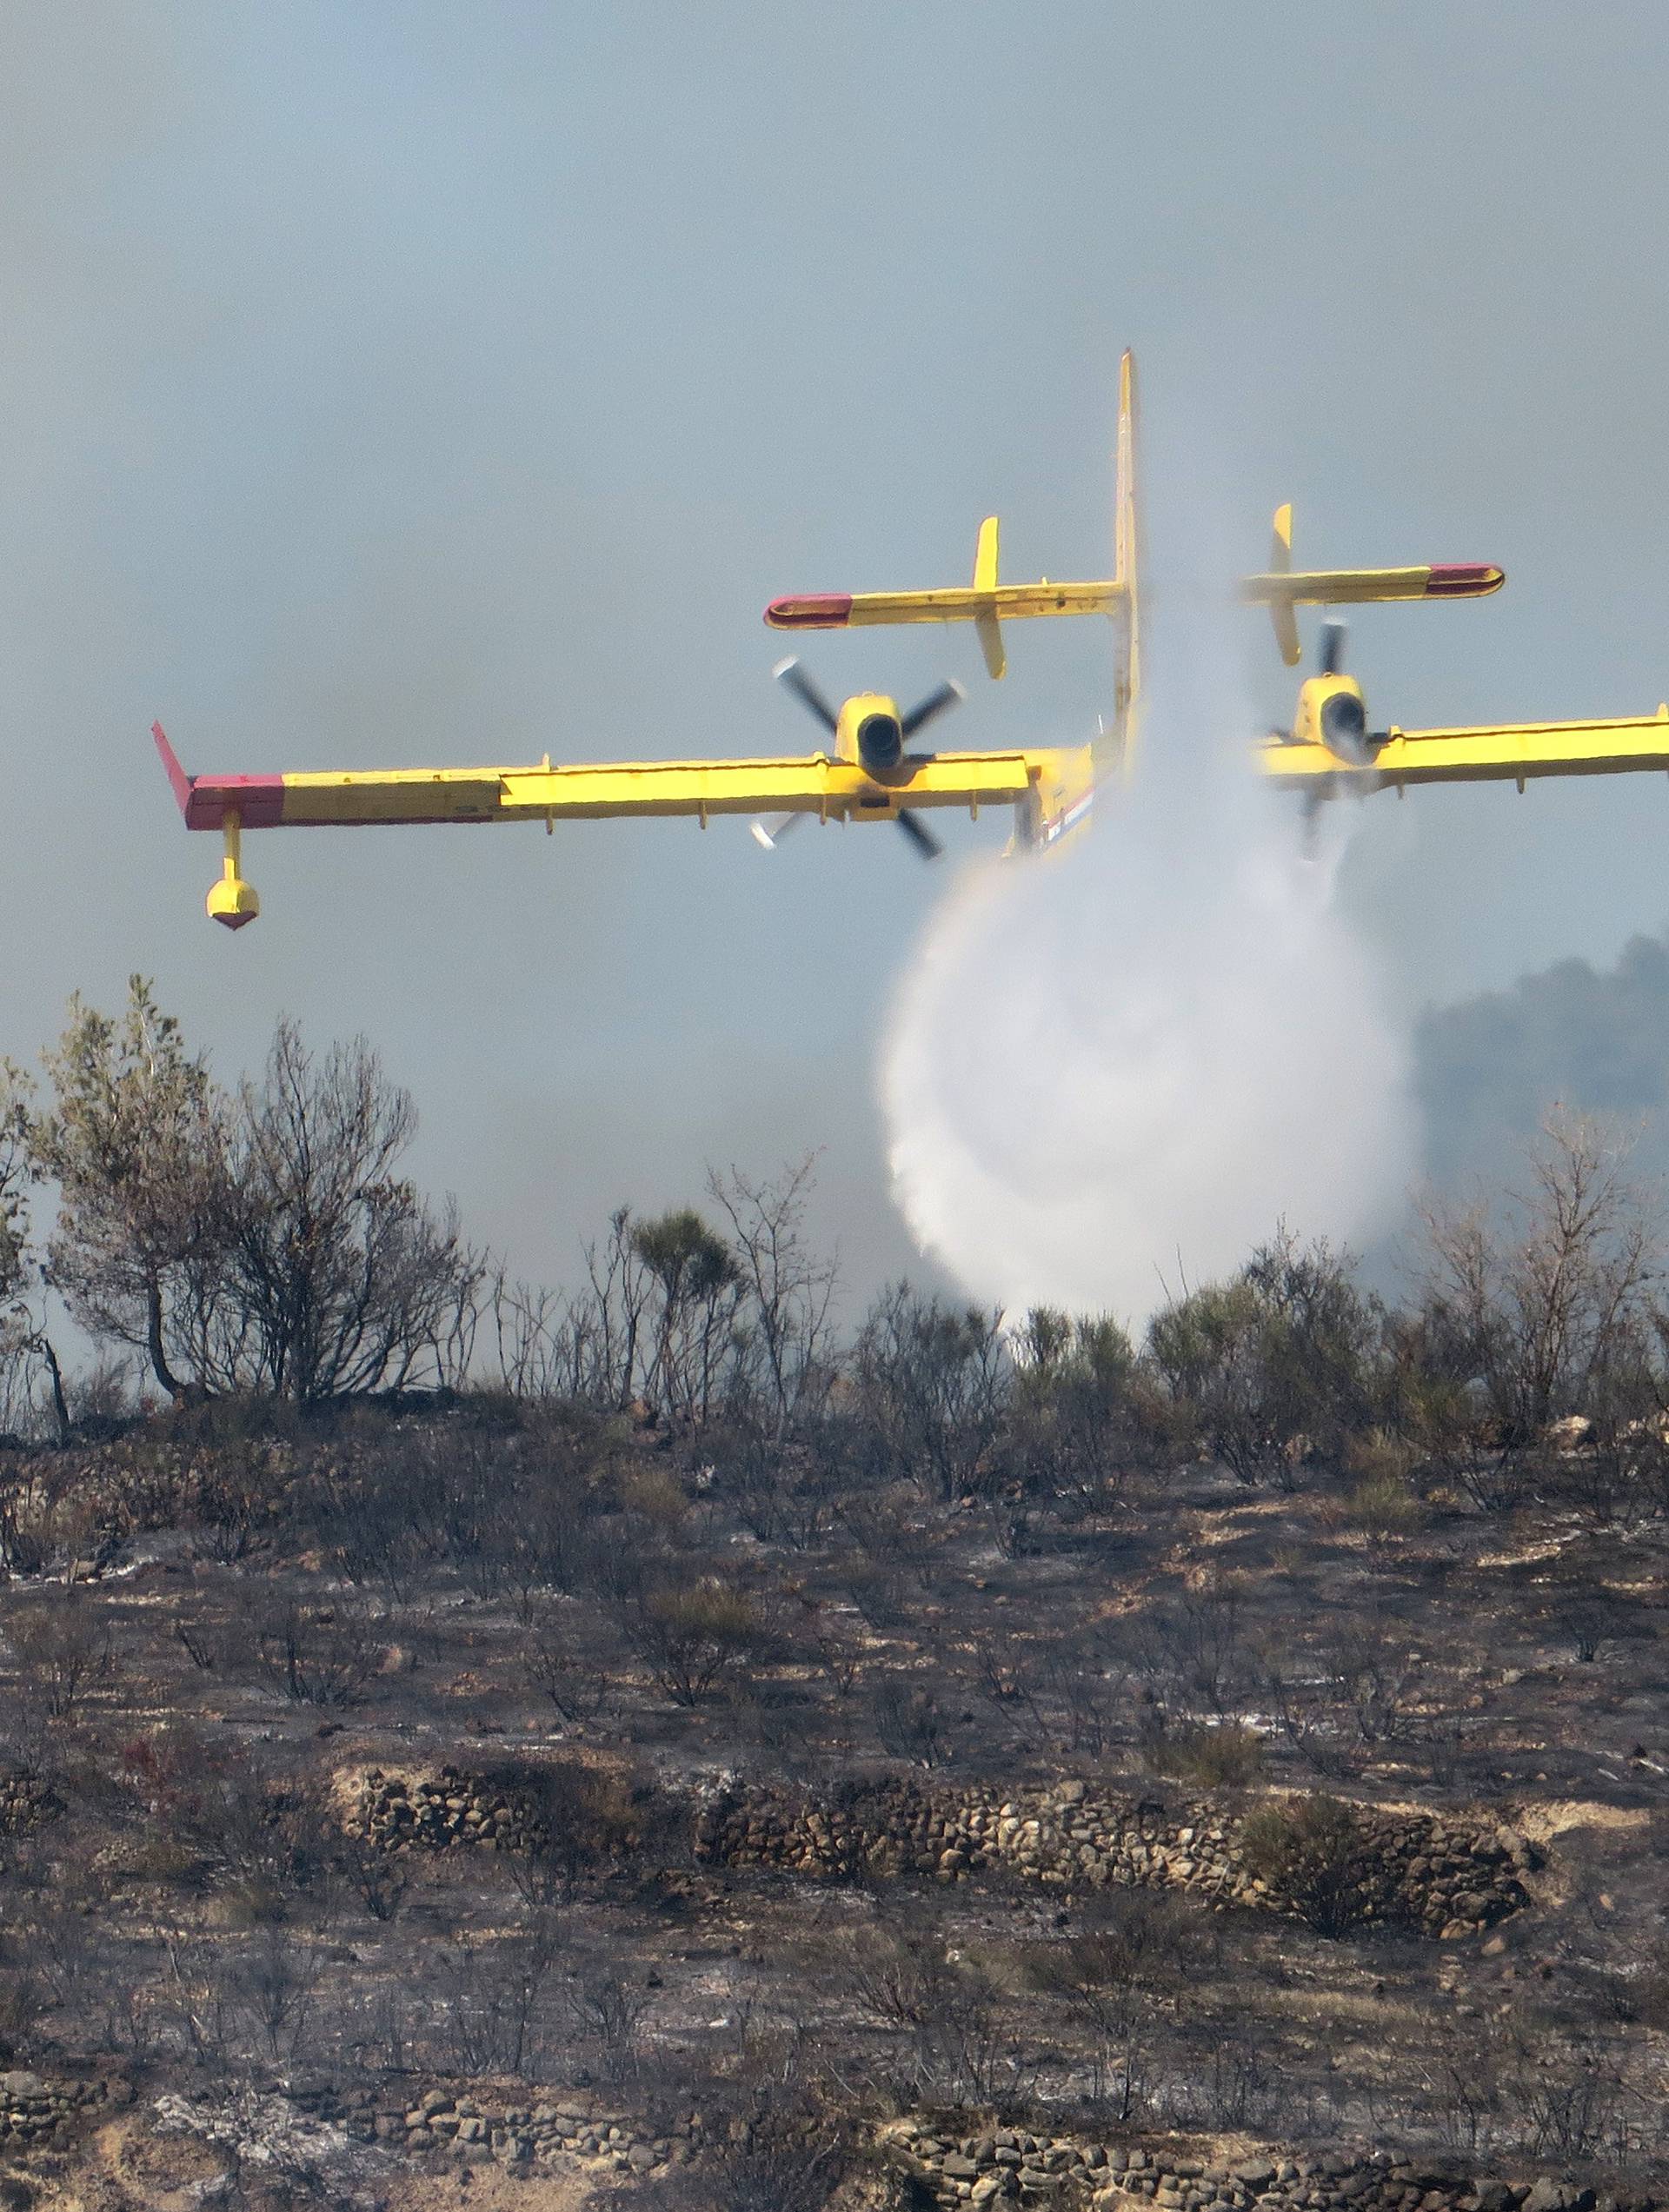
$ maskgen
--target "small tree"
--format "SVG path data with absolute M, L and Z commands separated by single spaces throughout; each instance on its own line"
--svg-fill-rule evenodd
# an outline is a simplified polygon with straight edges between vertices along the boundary
M 0 1431 L 30 1426 L 33 1416 L 37 1361 L 48 1377 L 60 1441 L 68 1442 L 71 1423 L 61 1368 L 35 1301 L 43 1279 L 41 1259 L 31 1233 L 27 1193 L 33 1177 L 29 1136 L 29 1085 L 10 1065 L 0 1062 Z
M 201 1393 L 206 1380 L 202 1356 L 204 1330 L 223 1289 L 230 1232 L 226 1110 L 201 1057 L 188 1053 L 177 1020 L 160 1013 L 147 980 L 135 975 L 119 1020 L 71 1000 L 69 1021 L 57 1046 L 43 1055 L 52 1104 L 27 1119 L 27 1138 L 33 1171 L 58 1187 L 59 1217 L 49 1249 L 49 1278 L 83 1327 L 143 1351 L 160 1386 L 176 1400 Z
M 27 1146 L 28 1127 L 27 1104 L 20 1078 L 9 1067 L 0 1067 L 0 1343 L 27 1321 L 31 1252 L 27 1205 L 30 1166 Z
M 1144 2066 L 1160 2011 L 1175 2007 L 1188 1986 L 1205 1945 L 1194 1922 L 1169 1902 L 1135 1894 L 1118 1900 L 1095 1899 L 1081 1930 L 1060 1941 L 1034 1946 L 1026 1958 L 1031 1983 L 1040 1992 L 1062 2000 L 1091 2036 L 1094 2099 L 1122 2125 L 1135 2119 L 1140 2102 Z
M 693 1209 L 684 1208 L 635 1225 L 631 1233 L 632 1249 L 656 1286 L 657 1309 L 652 1319 L 653 1354 L 644 1378 L 645 1395 L 676 1418 L 706 1419 L 721 1382 L 732 1332 L 742 1299 L 742 1275 L 730 1248 Z
M 1155 1316 L 1149 1328 L 1148 1349 L 1174 1398 L 1189 1414 L 1210 1451 L 1243 1483 L 1287 1479 L 1296 1453 L 1307 1447 L 1337 1459 L 1348 1436 L 1369 1417 L 1373 1400 L 1373 1359 L 1379 1316 L 1353 1286 L 1349 1256 L 1335 1254 L 1324 1241 L 1303 1247 L 1283 1228 L 1229 1281 L 1187 1292 Z
M 1422 1288 L 1431 1329 L 1482 1391 L 1506 1451 L 1522 1451 L 1538 1444 L 1550 1421 L 1566 1413 L 1606 1412 L 1627 1368 L 1638 1365 L 1652 1318 L 1652 1294 L 1661 1269 L 1658 1206 L 1628 1174 L 1629 1146 L 1593 1120 L 1554 1112 L 1529 1155 L 1530 1182 L 1524 1191 L 1508 1195 L 1503 1219 L 1479 1203 L 1459 1208 L 1434 1199 L 1424 1210 L 1427 1251 Z
M 261 1084 L 242 1086 L 229 1159 L 234 1208 L 232 1308 L 239 1339 L 227 1376 L 306 1402 L 405 1385 L 419 1373 L 446 1381 L 461 1369 L 469 1314 L 484 1275 L 483 1262 L 464 1245 L 454 1211 L 436 1213 L 395 1167 L 416 1135 L 416 1114 L 409 1093 L 390 1082 L 362 1040 L 315 1059 L 291 1023 L 279 1024 Z
M 815 1255 L 806 1239 L 804 1215 L 813 1179 L 814 1159 L 809 1157 L 769 1182 L 755 1183 L 733 1166 L 726 1175 L 709 1172 L 708 1191 L 730 1226 L 733 1262 L 745 1295 L 739 1367 L 752 1393 L 767 1410 L 771 1431 L 777 1439 L 821 1410 L 835 1370 L 831 1341 L 831 1309 L 838 1281 L 838 1266 Z
M 1047 1492 L 1071 1491 L 1090 1504 L 1124 1471 L 1134 1451 L 1138 1366 L 1133 1345 L 1122 1327 L 1108 1316 L 1072 1318 L 1052 1308 L 1034 1308 L 1014 1343 L 1015 1376 L 1009 1425 L 1015 1454 L 1028 1487 Z
M 32 1172 L 58 1186 L 59 1219 L 48 1251 L 48 1278 L 89 1332 L 140 1349 L 161 1386 L 176 1400 L 217 1392 L 260 1391 L 309 1401 L 455 1376 L 465 1364 L 482 1264 L 464 1245 L 451 1212 L 436 1216 L 395 1167 L 416 1132 L 415 1109 L 362 1042 L 313 1058 L 290 1023 L 279 1025 L 260 1085 L 245 1082 L 233 1099 L 214 1086 L 203 1058 L 188 1053 L 177 1020 L 159 1012 L 148 982 L 136 976 L 119 1021 L 74 1001 L 60 1045 L 43 1056 L 52 1102 L 24 1122 Z M 10 1245 L 16 1207 L 1 1216 Z
M 914 1480 L 935 1498 L 953 1500 L 974 1485 L 987 1452 L 998 1431 L 1008 1397 L 1011 1372 L 1000 1333 L 1001 1315 L 972 1307 L 954 1309 L 917 1296 L 904 1281 L 883 1292 L 864 1320 L 856 1351 L 856 1379 L 860 1412 L 886 1473 Z
M 680 1708 L 692 1709 L 763 1644 L 764 1629 L 756 1608 L 745 1593 L 713 1578 L 691 1584 L 662 1586 L 629 1603 L 623 1611 L 623 1625 L 629 1644 L 668 1697 Z

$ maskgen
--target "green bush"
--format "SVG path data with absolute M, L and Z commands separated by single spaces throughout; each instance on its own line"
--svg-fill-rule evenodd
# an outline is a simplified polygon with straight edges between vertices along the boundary
M 1216 1726 L 1192 1723 L 1154 1739 L 1147 1748 L 1147 1763 L 1155 1773 L 1188 1786 L 1202 1789 L 1245 1788 L 1258 1777 L 1263 1765 L 1264 1741 L 1255 1730 L 1239 1724 L 1225 1723 Z
M 1354 1485 L 1341 1502 L 1339 1517 L 1344 1525 L 1366 1536 L 1370 1543 L 1385 1543 L 1394 1538 L 1412 1534 L 1422 1525 L 1425 1516 L 1420 1501 L 1411 1494 L 1405 1481 L 1394 1473 L 1369 1474 Z

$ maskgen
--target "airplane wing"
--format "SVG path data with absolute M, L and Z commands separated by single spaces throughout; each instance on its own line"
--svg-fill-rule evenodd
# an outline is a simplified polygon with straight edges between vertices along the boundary
M 1280 785 L 1323 795 L 1333 790 L 1474 781 L 1513 781 L 1521 788 L 1532 778 L 1669 770 L 1669 705 L 1661 705 L 1652 716 L 1486 727 L 1404 730 L 1393 726 L 1375 745 L 1372 761 L 1360 766 L 1341 760 L 1324 747 L 1270 739 L 1259 747 L 1260 768 Z
M 837 820 L 888 819 L 901 808 L 1015 804 L 1072 777 L 1078 748 L 1024 748 L 1014 751 L 907 755 L 896 771 L 880 775 L 828 755 L 602 764 L 381 770 L 253 775 L 190 775 L 182 768 L 159 724 L 152 730 L 187 827 L 195 830 L 536 820 L 660 816 L 812 813 Z

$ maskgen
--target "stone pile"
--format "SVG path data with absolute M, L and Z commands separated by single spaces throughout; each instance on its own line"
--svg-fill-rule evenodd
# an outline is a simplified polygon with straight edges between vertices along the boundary
M 357 1832 L 389 1851 L 481 1849 L 502 1851 L 537 1850 L 547 1839 L 535 1813 L 513 1792 L 491 1785 L 448 1765 L 433 1776 L 409 1779 L 376 1770 L 369 1775 L 349 1823 Z
M 887 2152 L 920 2181 L 939 2205 L 1027 2205 L 1107 2212 L 1653 2212 L 1656 2201 L 1646 2197 L 1596 2199 L 1593 2189 L 1553 2178 L 1513 2182 L 1475 2177 L 1462 2170 L 1378 2151 L 1260 2156 L 1220 2163 L 1162 2148 L 1102 2145 L 1062 2136 L 1038 2136 L 1019 2129 L 994 2129 L 977 2137 L 953 2138 L 922 2122 L 905 2120 L 888 2131 Z
M 623 2175 L 642 2175 L 690 2156 L 690 2135 L 655 2135 L 628 2116 L 602 2110 L 577 2095 L 555 2091 L 531 2105 L 503 2105 L 436 2089 L 407 2105 L 393 2106 L 368 2091 L 345 2098 L 322 2092 L 296 2098 L 362 2141 L 466 2165 L 495 2164 L 523 2171 L 562 2157 L 575 2158 Z
M 1075 1780 L 1003 1797 L 995 1789 L 935 1787 L 912 1778 L 890 1777 L 818 1801 L 768 1787 L 735 1787 L 696 1803 L 694 1820 L 695 1856 L 708 1863 L 774 1869 L 821 1880 L 921 1875 L 948 1883 L 993 1868 L 1056 1888 L 1180 1887 L 1214 1904 L 1288 1911 L 1292 1905 L 1247 1866 L 1238 1815 L 1203 1803 L 1118 1797 Z M 1357 1809 L 1368 1844 L 1361 1887 L 1362 1920 L 1449 1938 L 1486 1929 L 1526 1903 L 1521 1877 L 1538 1863 L 1531 1845 L 1488 1815 L 1393 1813 Z M 349 1824 L 385 1850 L 537 1851 L 549 1840 L 536 1809 L 515 1790 L 448 1765 L 429 1776 L 402 1777 L 373 1770 L 361 1790 Z
M 0 1775 L 0 1833 L 16 1835 L 27 1834 L 54 1817 L 63 1810 L 60 1802 L 44 1782 L 26 1775 L 14 1773 Z
M 712 1863 L 786 1870 L 820 1880 L 915 1873 L 948 1883 L 995 1867 L 1056 1887 L 1177 1886 L 1197 1891 L 1211 1903 L 1286 1910 L 1287 1904 L 1243 1863 L 1238 1817 L 1207 1805 L 1114 1797 L 1074 1781 L 1004 1798 L 994 1791 L 938 1790 L 908 1779 L 890 1779 L 821 1803 L 768 1789 L 728 1790 L 702 1808 L 696 1823 L 695 1855 Z M 1519 1877 L 1537 1863 L 1528 1843 L 1487 1817 L 1385 1814 L 1364 1809 L 1360 1816 L 1372 1845 L 1364 1892 L 1364 1918 L 1451 1937 L 1488 1927 L 1526 1902 Z
M 1201 2156 L 1186 2143 L 1107 2143 L 992 2125 L 976 2136 L 957 2136 L 949 2127 L 921 2118 L 887 2124 L 876 2143 L 884 2161 L 911 2174 L 939 2206 L 1029 2206 L 1047 2212 L 1669 2212 L 1669 2201 L 1643 2195 L 1600 2197 L 1574 2181 L 1548 2177 L 1513 2181 L 1474 2175 L 1459 2165 L 1366 2149 L 1297 2152 L 1275 2148 L 1228 2160 Z M 708 2139 L 698 2115 L 669 2134 L 655 2134 L 642 2119 L 607 2109 L 582 2094 L 549 2089 L 529 2105 L 504 2104 L 436 2088 L 401 2106 L 369 2089 L 346 2094 L 322 2088 L 291 2092 L 295 2102 L 362 2142 L 438 2164 L 502 2168 L 526 2175 L 568 2158 L 630 2181 L 699 2159 Z
M 10 2150 L 47 2144 L 59 2138 L 76 2118 L 104 2102 L 106 2093 L 101 2082 L 49 2082 L 31 2070 L 17 2069 L 0 2073 L 0 2144 Z
M 1295 2152 L 1275 2148 L 1226 2160 L 1180 2142 L 1110 2143 L 991 2124 L 977 2136 L 958 2137 L 946 2123 L 912 2117 L 887 2123 L 875 2142 L 883 2162 L 908 2174 L 934 2204 L 1037 2208 L 1040 2212 L 1669 2212 L 1669 2197 L 1601 2195 L 1573 2180 L 1547 2176 L 1513 2180 L 1478 2175 L 1454 2163 L 1366 2149 Z M 253 2093 L 209 2113 L 175 2096 L 158 2102 L 159 2122 L 257 2150 L 280 2139 L 353 2157 L 356 2143 L 436 2166 L 496 2167 L 525 2175 L 570 2158 L 627 2182 L 699 2160 L 710 2138 L 696 2113 L 667 2134 L 579 2093 L 554 2089 L 529 2094 L 539 2101 L 515 2105 L 436 2087 L 405 2103 L 369 2088 L 349 2090 L 322 2080 L 275 2096 Z M 132 2096 L 123 2082 L 55 2082 L 23 2070 L 0 2074 L 0 2148 L 12 2155 L 58 2143 L 77 2116 Z

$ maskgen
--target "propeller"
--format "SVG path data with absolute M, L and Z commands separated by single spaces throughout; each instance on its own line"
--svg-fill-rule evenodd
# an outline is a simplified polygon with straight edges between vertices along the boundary
M 875 726 L 887 725 L 881 734 L 890 740 L 888 751 L 878 763 L 873 754 L 866 762 L 873 773 L 878 766 L 893 767 L 903 743 L 944 712 L 961 703 L 967 695 L 962 685 L 950 679 L 938 686 L 893 724 L 882 711 L 871 719 Z M 831 735 L 839 732 L 839 714 L 796 658 L 789 656 L 772 669 L 773 676 L 792 692 Z M 921 858 L 931 860 L 940 857 L 943 847 L 914 810 L 901 809 L 894 819 Z M 752 836 L 764 850 L 775 850 L 781 839 L 807 816 L 797 812 L 750 824 Z M 860 728 L 860 750 L 864 732 Z
M 1333 676 L 1341 672 L 1348 626 L 1340 621 L 1333 620 L 1324 623 L 1320 630 L 1318 648 L 1318 672 L 1323 675 Z

